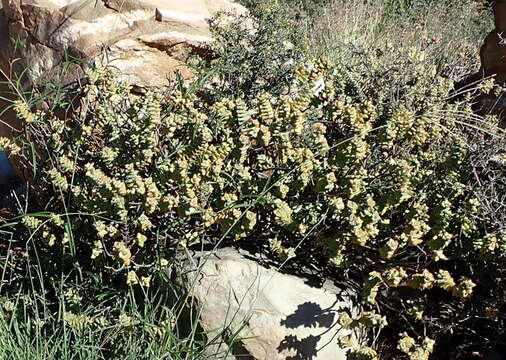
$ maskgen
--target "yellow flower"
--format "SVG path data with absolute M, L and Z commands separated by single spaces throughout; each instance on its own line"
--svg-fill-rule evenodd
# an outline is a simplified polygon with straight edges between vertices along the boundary
M 277 224 L 284 226 L 290 225 L 292 222 L 292 211 L 289 205 L 285 202 L 279 199 L 274 200 L 274 202 L 275 207 L 274 212 L 275 219 Z
M 127 279 L 126 282 L 128 286 L 131 286 L 139 283 L 139 280 L 137 275 L 135 271 L 131 270 L 133 271 L 129 271 L 127 275 Z
M 113 248 L 115 252 L 116 259 L 120 260 L 122 261 L 124 265 L 130 265 L 131 261 L 131 252 L 124 242 L 115 242 L 113 246 Z
M 101 241 L 95 241 L 94 246 L 94 247 L 92 250 L 91 259 L 95 259 L 99 257 L 103 252 L 103 246 Z
M 141 276 L 140 282 L 139 282 L 141 286 L 146 287 L 150 287 L 151 277 L 152 276 L 143 276 L 142 278 Z
M 146 236 L 140 233 L 137 233 L 136 240 L 137 241 L 135 241 L 138 246 L 142 248 L 142 246 L 143 248 L 145 243 L 147 239 L 147 237 Z
M 412 337 L 408 336 L 404 336 L 399 340 L 397 348 L 402 352 L 406 354 L 409 354 L 411 349 L 416 345 L 416 343 L 414 339 Z
M 473 289 L 476 285 L 473 281 L 469 279 L 463 278 L 459 283 L 458 285 L 454 287 L 452 291 L 453 295 L 458 297 L 462 299 L 466 299 L 470 297 L 473 293 Z

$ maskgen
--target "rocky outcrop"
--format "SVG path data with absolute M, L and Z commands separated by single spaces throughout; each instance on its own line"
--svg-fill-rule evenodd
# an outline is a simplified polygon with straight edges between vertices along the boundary
M 126 81 L 135 86 L 165 86 L 178 69 L 187 78 L 191 73 L 183 62 L 190 51 L 205 55 L 212 40 L 207 19 L 219 11 L 241 14 L 246 12 L 245 8 L 229 0 L 139 0 L 2 0 L 3 9 L 0 9 L 0 69 L 10 76 L 23 73 L 23 84 L 29 86 L 55 78 L 59 84 L 77 79 L 89 63 L 114 66 Z
M 480 53 L 481 62 L 484 76 L 488 76 L 495 75 L 498 82 L 502 83 L 506 82 L 506 0 L 496 0 L 493 5 L 495 29 L 488 34 L 482 46 Z
M 165 0 L 2 0 L 4 9 L 2 14 L 4 26 L 0 25 L 0 44 L 3 44 L 0 62 L 4 71 L 8 71 L 8 62 L 17 57 L 21 57 L 23 66 L 29 69 L 29 75 L 34 82 L 54 72 L 59 72 L 61 63 L 69 60 L 82 61 L 106 61 L 111 65 L 117 67 L 131 83 L 150 86 L 163 86 L 179 66 L 185 72 L 182 54 L 185 50 L 203 52 L 212 40 L 207 21 L 215 12 L 222 11 L 240 14 L 246 11 L 242 6 L 226 0 L 187 0 L 183 1 Z M 23 48 L 16 49 L 9 42 L 8 38 L 17 39 Z M 105 54 L 99 59 L 95 58 L 99 54 Z
M 485 39 L 480 50 L 481 68 L 479 72 L 458 83 L 456 87 L 457 91 L 461 91 L 465 89 L 473 90 L 477 84 L 483 79 L 487 77 L 493 77 L 496 83 L 502 85 L 506 85 L 506 0 L 495 0 L 493 4 L 494 22 L 495 26 L 494 30 L 489 33 Z M 505 94 L 482 93 L 475 98 L 475 104 L 473 108 L 478 114 L 483 115 L 491 114 L 498 116 L 500 127 L 506 127 L 506 98 Z
M 342 328 L 338 322 L 341 312 L 346 310 L 353 314 L 357 311 L 353 304 L 351 292 L 342 291 L 331 286 L 317 288 L 307 285 L 302 278 L 282 274 L 275 270 L 266 268 L 253 261 L 246 258 L 233 249 L 221 249 L 214 253 L 201 253 L 196 262 L 188 266 L 190 291 L 198 306 L 201 326 L 209 333 L 210 338 L 222 339 L 213 348 L 210 358 L 274 360 L 289 359 L 335 360 L 346 359 L 346 349 L 338 346 L 338 339 L 346 337 L 353 342 L 357 334 Z

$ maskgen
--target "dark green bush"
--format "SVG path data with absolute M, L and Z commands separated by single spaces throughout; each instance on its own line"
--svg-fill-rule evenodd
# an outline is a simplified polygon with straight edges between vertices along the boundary
M 214 95 L 215 99 L 228 96 L 239 97 L 250 99 L 262 91 L 266 91 L 276 95 L 286 91 L 293 78 L 293 68 L 302 57 L 301 49 L 297 45 L 299 36 L 294 24 L 286 20 L 281 14 L 282 8 L 274 6 L 269 6 L 260 4 L 250 10 L 250 14 L 239 17 L 236 21 L 227 21 L 228 15 L 224 14 L 216 17 L 210 21 L 211 30 L 216 41 L 212 48 L 216 58 L 209 62 L 198 59 L 197 67 L 199 72 L 212 80 L 212 84 L 205 89 Z
M 390 14 L 395 15 L 414 15 L 418 12 L 423 12 L 427 6 L 439 6 L 443 7 L 456 6 L 474 6 L 478 7 L 485 8 L 485 4 L 481 4 L 477 1 L 471 0 L 385 0 L 385 4 L 387 9 Z M 368 3 L 368 0 L 364 1 Z

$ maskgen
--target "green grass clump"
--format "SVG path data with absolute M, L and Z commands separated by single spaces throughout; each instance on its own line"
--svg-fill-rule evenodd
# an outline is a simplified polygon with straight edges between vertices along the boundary
M 177 306 L 166 306 L 173 301 L 167 298 L 171 292 L 161 286 L 166 293 L 145 292 L 142 296 L 136 296 L 132 293 L 124 293 L 120 296 L 104 295 L 104 287 L 95 293 L 96 299 L 85 299 L 81 290 L 83 283 L 77 288 L 61 281 L 61 294 L 55 301 L 50 294 L 39 292 L 35 289 L 27 294 L 18 288 L 18 296 L 0 296 L 0 359 L 4 360 L 62 360 L 73 359 L 92 360 L 115 359 L 162 359 L 179 360 L 208 359 L 210 354 L 205 352 L 206 347 L 210 344 L 197 327 L 197 322 L 186 315 L 179 315 Z M 113 302 L 108 301 L 107 297 L 115 297 Z M 183 321 L 187 327 L 182 326 Z

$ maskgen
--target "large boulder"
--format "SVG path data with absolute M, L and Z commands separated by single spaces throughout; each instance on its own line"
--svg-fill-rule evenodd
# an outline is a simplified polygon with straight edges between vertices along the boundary
M 457 86 L 458 89 L 467 88 L 473 89 L 479 81 L 485 77 L 493 77 L 496 83 L 504 86 L 506 83 L 506 0 L 495 0 L 493 4 L 494 21 L 495 27 L 486 37 L 480 50 L 481 69 L 479 73 L 473 75 L 466 79 Z M 506 98 L 505 94 L 488 93 L 479 95 L 474 108 L 479 113 L 483 115 L 488 114 L 492 114 L 498 116 L 500 122 L 500 126 L 506 127 Z
M 106 61 L 111 65 L 116 66 L 129 81 L 138 85 L 163 86 L 179 66 L 184 73 L 185 69 L 181 54 L 184 50 L 205 52 L 212 40 L 207 21 L 215 12 L 222 11 L 238 14 L 246 13 L 246 8 L 226 0 L 25 0 L 2 0 L 4 9 L 0 17 L 5 25 L 0 25 L 0 43 L 3 49 L 0 53 L 0 64 L 5 72 L 9 72 L 8 63 L 18 56 L 22 59 L 20 65 L 28 70 L 28 74 L 33 82 L 59 71 L 62 63 L 72 58 L 79 61 Z M 7 39 L 13 39 L 22 45 L 16 49 Z M 104 55 L 99 59 L 95 59 L 98 54 Z
M 342 328 L 338 320 L 343 310 L 355 316 L 358 312 L 352 291 L 343 291 L 329 285 L 319 288 L 310 286 L 301 278 L 283 274 L 271 268 L 267 268 L 231 249 L 224 249 L 214 252 L 204 252 L 199 254 L 196 261 L 188 266 L 188 282 L 190 286 L 190 294 L 197 304 L 202 328 L 209 333 L 210 338 L 221 339 L 213 349 L 212 358 L 274 360 L 280 359 L 345 360 L 348 348 L 339 346 L 338 339 L 346 338 L 350 343 L 357 342 L 358 334 Z

